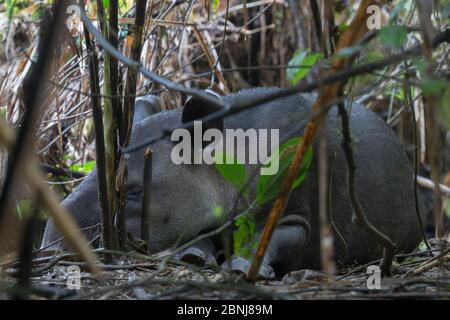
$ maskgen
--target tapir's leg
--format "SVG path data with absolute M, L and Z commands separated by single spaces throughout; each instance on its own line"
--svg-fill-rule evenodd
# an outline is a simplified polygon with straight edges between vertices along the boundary
M 216 247 L 211 239 L 203 239 L 190 247 L 184 250 L 176 256 L 177 258 L 182 261 L 192 264 L 200 266 L 213 266 L 217 265 L 216 258 L 215 260 Z
M 275 229 L 268 247 L 262 264 L 259 273 L 260 277 L 267 278 L 273 277 L 275 275 L 274 268 L 277 274 L 293 265 L 293 261 L 300 259 L 308 240 L 309 224 L 298 217 L 291 217 L 293 218 L 284 219 Z M 226 262 L 221 266 L 225 269 L 229 269 L 230 264 L 233 271 L 243 273 L 247 273 L 251 263 L 251 259 L 247 259 L 240 257 L 233 256 L 230 262 Z
M 277 226 L 273 234 L 265 257 L 266 263 L 275 269 L 276 273 L 279 273 L 291 268 L 298 262 L 300 262 L 302 254 L 303 253 L 308 241 L 308 228 L 298 224 L 289 225 L 282 224 Z

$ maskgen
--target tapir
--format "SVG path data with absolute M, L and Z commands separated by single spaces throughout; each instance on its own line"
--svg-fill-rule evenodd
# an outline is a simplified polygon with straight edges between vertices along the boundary
M 397 252 L 412 252 L 422 239 L 414 198 L 414 176 L 411 163 L 403 147 L 390 127 L 377 115 L 362 105 L 352 104 L 348 109 L 356 169 L 355 183 L 357 195 L 369 222 L 389 237 L 397 245 Z M 233 217 L 245 210 L 247 203 L 238 189 L 224 179 L 214 165 L 200 164 L 174 164 L 171 160 L 171 152 L 175 142 L 167 136 L 149 145 L 153 152 L 153 161 L 151 186 L 151 205 L 149 215 L 149 238 L 148 248 L 151 253 L 156 253 L 184 243 L 221 226 L 224 221 L 212 213 L 219 205 L 227 217 Z M 314 141 L 312 162 L 302 183 L 292 192 L 284 212 L 275 229 L 260 271 L 261 277 L 281 276 L 292 270 L 308 269 L 320 269 L 319 202 L 318 175 L 318 143 Z M 356 223 L 348 194 L 347 181 L 348 171 L 342 147 L 341 120 L 335 106 L 329 112 L 324 123 L 326 129 L 329 179 L 328 190 L 328 220 L 334 235 L 335 259 L 339 265 L 361 264 L 380 258 L 383 249 L 374 237 Z M 217 120 L 211 125 L 221 130 L 241 128 L 245 130 L 250 128 L 279 129 L 280 140 L 302 135 L 312 110 L 312 96 L 299 94 L 272 100 Z M 184 123 L 197 119 L 218 110 L 192 97 L 184 107 L 154 114 L 158 107 L 158 99 L 148 95 L 136 101 L 136 109 L 130 145 L 136 144 L 154 134 L 159 134 Z M 99 228 L 88 228 L 100 224 L 100 210 L 97 189 L 97 175 L 95 168 L 75 190 L 61 204 L 67 208 L 90 239 L 98 236 Z M 138 238 L 140 233 L 143 181 L 144 147 L 130 153 L 128 161 L 128 177 L 125 208 L 127 232 Z M 197 242 L 178 255 L 180 259 L 200 263 L 219 262 L 225 269 L 230 267 L 237 272 L 247 272 L 252 258 L 232 255 L 226 261 L 218 259 L 219 252 L 223 252 L 223 237 L 211 237 Z M 226 102 L 233 102 L 272 92 L 276 88 L 254 88 L 221 97 Z M 262 233 L 271 203 L 257 211 L 255 221 L 256 238 Z M 46 248 L 59 238 L 53 222 L 49 219 L 41 246 Z M 245 165 L 251 179 L 249 185 L 250 197 L 254 196 L 259 172 L 256 165 Z M 424 214 L 423 206 L 419 198 L 419 211 L 421 220 Z

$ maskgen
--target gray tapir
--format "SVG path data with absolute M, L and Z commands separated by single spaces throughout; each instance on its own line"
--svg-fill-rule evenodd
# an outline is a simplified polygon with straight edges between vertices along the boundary
M 419 244 L 421 237 L 414 201 L 413 171 L 406 153 L 391 129 L 375 114 L 363 106 L 355 104 L 349 110 L 355 160 L 357 166 L 356 177 L 357 193 L 368 220 L 394 241 L 399 252 L 410 252 Z M 199 235 L 218 228 L 223 221 L 213 214 L 214 207 L 221 206 L 224 213 L 231 215 L 239 213 L 246 208 L 246 203 L 239 195 L 239 191 L 224 180 L 213 165 L 175 165 L 171 160 L 171 153 L 175 143 L 169 136 L 152 144 L 153 157 L 153 178 L 151 183 L 150 238 L 149 249 L 152 253 L 161 251 L 195 238 Z M 320 268 L 318 208 L 318 157 L 315 145 L 313 160 L 305 179 L 301 185 L 293 191 L 284 214 L 275 230 L 260 272 L 262 276 L 282 275 L 289 271 L 304 268 Z M 342 137 L 339 117 L 335 107 L 329 113 L 326 123 L 328 142 L 329 186 L 329 220 L 335 235 L 335 260 L 341 264 L 363 263 L 379 258 L 382 250 L 373 237 L 359 227 L 352 219 L 352 211 L 346 186 L 347 168 L 341 148 Z M 222 129 L 279 129 L 280 139 L 301 135 L 311 112 L 312 101 L 302 94 L 278 99 L 235 114 L 215 122 L 213 126 Z M 157 103 L 155 97 L 137 99 L 135 122 L 132 135 L 131 146 L 147 137 L 196 119 L 217 110 L 191 98 L 185 107 L 148 116 L 147 110 L 154 110 Z M 98 232 L 98 228 L 87 228 L 99 224 L 100 211 L 97 196 L 97 176 L 95 169 L 62 204 L 71 212 L 91 240 Z M 127 230 L 137 238 L 140 234 L 141 204 L 142 200 L 144 148 L 130 153 L 126 204 Z M 222 242 L 214 238 L 200 241 L 180 255 L 181 259 L 189 260 L 194 256 L 199 263 L 214 262 Z M 258 88 L 238 92 L 221 98 L 227 101 L 235 101 L 270 92 L 271 88 Z M 233 257 L 223 266 L 231 266 L 234 270 L 246 272 L 250 261 L 241 257 Z M 42 245 L 47 246 L 59 237 L 52 222 L 48 221 Z M 256 232 L 261 233 L 270 204 L 256 215 Z M 250 184 L 250 194 L 255 195 L 256 174 Z M 258 165 L 246 165 L 247 171 L 251 171 Z

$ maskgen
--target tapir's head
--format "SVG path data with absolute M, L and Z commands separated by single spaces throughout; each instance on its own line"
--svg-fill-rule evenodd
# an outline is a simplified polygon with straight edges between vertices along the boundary
M 150 212 L 145 213 L 149 218 L 149 252 L 157 252 L 168 248 L 180 241 L 191 238 L 216 223 L 216 218 L 213 213 L 214 206 L 228 202 L 224 199 L 225 195 L 224 188 L 228 187 L 219 176 L 212 166 L 200 165 L 174 164 L 171 157 L 172 150 L 176 143 L 169 136 L 155 142 L 149 146 L 153 152 L 150 204 Z M 131 146 L 151 136 L 156 136 L 165 131 L 201 117 L 215 110 L 204 105 L 193 99 L 189 100 L 184 108 L 171 111 L 153 114 L 159 107 L 158 99 L 151 96 L 136 100 Z M 98 196 L 97 171 L 93 170 L 84 180 L 73 193 L 66 198 L 62 204 L 73 216 L 90 240 L 99 235 L 100 211 Z M 151 182 L 143 180 L 144 158 L 145 147 L 134 151 L 129 153 L 128 162 L 128 177 L 126 187 L 125 207 L 127 232 L 139 239 L 141 232 L 141 221 L 143 190 L 144 184 Z M 47 225 L 43 240 L 42 247 L 49 247 L 59 236 L 51 219 Z M 222 126 L 220 122 L 214 125 Z

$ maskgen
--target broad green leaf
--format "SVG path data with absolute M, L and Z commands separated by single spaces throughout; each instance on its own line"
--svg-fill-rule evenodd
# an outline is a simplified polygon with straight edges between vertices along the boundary
M 88 174 L 91 170 L 93 170 L 96 164 L 95 161 L 89 161 L 83 164 L 75 164 L 68 168 L 71 170 L 76 171 Z
M 315 53 L 309 54 L 309 51 L 301 49 L 295 52 L 291 60 L 289 61 L 288 66 L 301 66 L 301 68 L 287 68 L 287 77 L 291 84 L 295 85 L 310 72 L 311 68 L 319 59 L 323 57 L 323 53 Z
M 110 0 L 103 0 L 103 5 L 105 10 L 109 9 L 110 2 L 108 1 Z
M 379 33 L 379 38 L 382 44 L 383 44 L 390 47 L 397 48 L 401 48 L 405 42 L 407 38 L 407 28 L 403 26 L 396 26 L 390 25 L 392 26 L 386 26 L 381 29 Z
M 284 179 L 289 167 L 294 159 L 296 146 L 300 141 L 301 138 L 297 137 L 289 140 L 280 145 L 279 152 L 279 159 L 272 157 L 269 160 L 264 166 L 271 166 L 273 161 L 279 161 L 279 172 L 275 175 L 261 175 L 258 181 L 257 188 L 256 203 L 260 205 L 264 204 L 273 200 L 278 196 Z M 292 189 L 297 188 L 305 178 L 312 161 L 313 153 L 311 146 L 307 151 L 301 164 L 299 173 L 293 184 Z
M 237 159 L 234 158 L 221 152 L 217 152 L 215 156 L 215 166 L 224 179 L 233 185 L 236 189 L 240 190 L 246 186 L 248 180 L 246 171 L 244 165 L 237 163 Z M 243 196 L 247 198 L 249 193 L 248 188 L 244 191 Z

